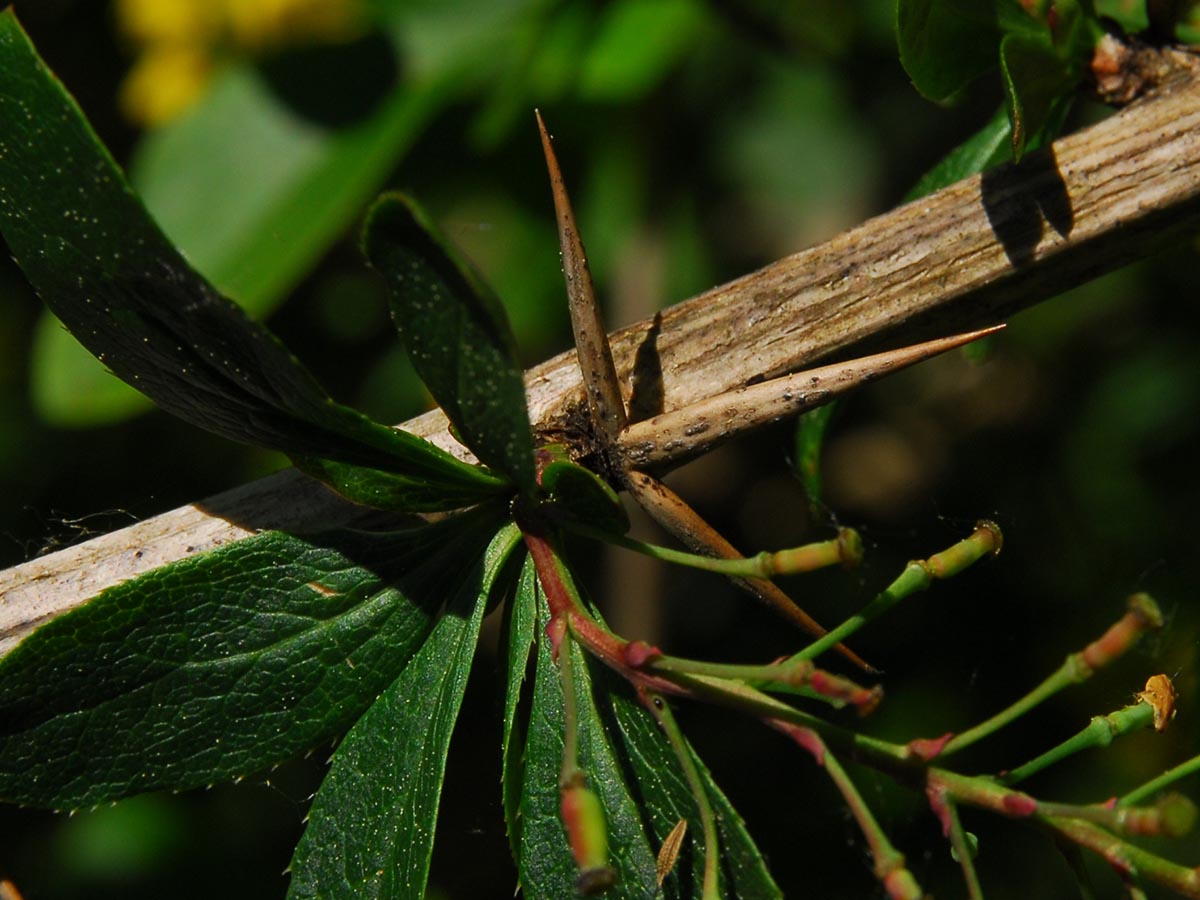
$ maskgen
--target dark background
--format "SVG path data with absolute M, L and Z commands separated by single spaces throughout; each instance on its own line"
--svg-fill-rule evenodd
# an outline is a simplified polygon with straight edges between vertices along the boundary
M 864 567 L 786 583 L 813 615 L 831 625 L 886 584 L 909 558 L 926 556 L 964 536 L 978 517 L 994 517 L 1007 535 L 1003 555 L 905 604 L 853 643 L 885 672 L 886 702 L 865 728 L 896 740 L 969 726 L 1023 693 L 1119 617 L 1129 592 L 1150 590 L 1169 614 L 1168 628 L 1088 684 L 1065 693 L 962 760 L 969 770 L 1011 768 L 1128 701 L 1156 671 L 1176 677 L 1180 715 L 1166 736 L 1144 733 L 1070 760 L 1028 784 L 1039 797 L 1086 803 L 1122 793 L 1195 752 L 1198 557 L 1191 532 L 1200 485 L 1200 357 L 1196 353 L 1197 246 L 1195 240 L 1017 316 L 983 365 L 948 357 L 870 387 L 838 409 L 826 453 L 828 515 L 812 516 L 790 467 L 792 428 L 773 427 L 677 472 L 672 483 L 743 549 L 775 548 L 827 535 L 832 519 L 860 528 L 868 547 Z M 376 110 L 379 72 L 416 92 L 430 68 L 454 69 L 453 85 L 372 187 L 399 186 L 416 193 L 491 279 L 507 302 L 528 364 L 566 348 L 569 341 L 549 194 L 531 112 L 538 105 L 550 121 L 611 326 L 618 326 L 826 238 L 896 203 L 927 167 L 991 116 L 1001 97 L 995 79 L 981 81 L 952 109 L 920 99 L 896 60 L 889 2 L 802 1 L 783 13 L 755 0 L 588 3 L 462 1 L 412 5 L 395 29 L 425 27 L 423 42 L 314 49 L 308 40 L 256 49 L 223 38 L 210 46 L 215 68 L 234 67 L 269 84 L 282 108 L 331 133 Z M 219 440 L 153 411 L 127 418 L 98 401 L 73 410 L 52 394 L 57 360 L 33 351 L 41 309 L 4 253 L 0 255 L 0 563 L 7 566 L 257 477 L 282 460 Z M 309 757 L 210 791 L 141 797 L 75 816 L 0 808 L 0 869 L 28 898 L 283 897 L 286 866 L 329 747 Z M 776 735 L 719 710 L 682 708 L 682 723 L 749 824 L 788 896 L 880 896 L 865 845 L 824 774 Z M 260 305 L 273 327 L 338 397 L 394 422 L 420 411 L 428 401 L 396 348 L 379 286 L 365 275 L 348 226 Z M 797 638 L 722 581 L 608 553 L 589 576 L 617 629 L 687 655 L 746 661 L 767 659 L 797 647 Z M 499 804 L 498 701 L 493 629 L 486 634 L 452 749 L 429 895 L 457 898 L 510 897 L 514 884 Z M 121 30 L 119 11 L 104 2 L 15 3 L 36 44 L 136 181 L 142 141 L 154 135 L 118 107 L 121 79 L 147 47 Z M 979 868 L 989 897 L 1071 897 L 1072 879 L 1049 838 L 1031 828 L 966 811 L 966 827 L 980 836 Z M 927 891 L 959 897 L 962 883 L 922 799 L 856 769 L 867 797 Z M 206 158 L 199 147 L 170 171 L 181 195 Z M 230 132 L 212 138 L 248 157 L 279 151 Z M 1120 896 L 1119 883 L 1093 860 L 1098 896 Z M 1164 849 L 1183 863 L 1199 863 L 1193 842 Z M 1074 127 L 1104 113 L 1081 104 Z

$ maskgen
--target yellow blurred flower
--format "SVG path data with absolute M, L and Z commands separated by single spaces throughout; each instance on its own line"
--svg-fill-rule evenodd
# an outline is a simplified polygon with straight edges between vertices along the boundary
M 360 35 L 365 25 L 363 0 L 115 0 L 118 30 L 134 45 L 138 57 L 121 87 L 120 104 L 126 116 L 141 125 L 159 125 L 180 113 L 199 97 L 223 56 L 253 56 L 292 45 L 346 42 Z
M 120 31 L 135 42 L 145 45 L 180 44 L 206 45 L 215 43 L 221 32 L 222 14 L 220 4 L 201 2 L 194 0 L 116 0 L 116 14 Z
M 183 43 L 153 44 L 142 52 L 120 86 L 119 101 L 123 113 L 132 120 L 146 126 L 159 125 L 178 115 L 199 97 L 210 78 L 213 66 L 212 59 L 202 46 L 194 46 Z
M 222 7 L 233 44 L 252 50 L 309 42 L 335 43 L 351 39 L 361 33 L 362 9 L 359 0 L 311 0 L 225 0 L 214 5 Z

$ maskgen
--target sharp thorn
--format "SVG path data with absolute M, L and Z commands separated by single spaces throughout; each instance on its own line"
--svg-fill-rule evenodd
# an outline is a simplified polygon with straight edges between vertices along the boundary
M 569 308 L 578 356 L 592 419 L 601 438 L 607 443 L 613 443 L 628 420 L 609 343 L 597 303 L 594 286 L 570 201 L 547 128 L 539 111 L 535 110 L 538 125 L 552 187 Z
M 834 397 L 890 373 L 995 333 L 1005 327 L 997 326 L 930 341 L 800 372 L 722 393 L 683 407 L 629 425 L 620 435 L 620 443 L 630 466 L 642 468 L 695 456 L 746 432 L 822 405 Z

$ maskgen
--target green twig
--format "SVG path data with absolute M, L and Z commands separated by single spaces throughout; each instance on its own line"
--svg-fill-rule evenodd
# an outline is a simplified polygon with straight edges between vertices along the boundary
M 950 837 L 955 854 L 962 869 L 970 900 L 983 900 L 983 894 L 974 865 L 974 856 L 975 850 L 962 827 L 956 804 L 953 800 L 947 798 L 947 812 L 951 824 Z
M 1093 816 L 1100 810 L 1119 811 L 1118 807 L 1107 806 L 1080 807 L 1039 803 L 1035 798 L 985 777 L 964 775 L 937 768 L 930 768 L 926 776 L 927 792 L 942 791 L 949 798 L 1011 817 L 1032 819 L 1050 828 L 1067 839 L 1100 855 L 1119 873 L 1138 873 L 1186 896 L 1200 899 L 1200 870 L 1184 867 L 1143 849 L 1091 822 L 1082 820 L 1081 815 Z M 1163 817 L 1164 825 L 1171 816 Z M 1127 817 L 1123 822 L 1127 825 L 1131 820 Z
M 767 723 L 789 736 L 812 755 L 818 764 L 824 768 L 842 795 L 872 851 L 875 875 L 893 900 L 920 900 L 925 895 L 905 865 L 905 857 L 893 846 L 854 784 L 820 736 L 812 729 L 779 720 L 774 720 Z
M 665 699 L 658 695 L 645 694 L 644 702 L 666 735 L 682 768 L 700 813 L 704 839 L 705 859 L 703 890 L 702 894 L 703 900 L 719 900 L 719 846 L 715 818 L 707 792 L 699 776 L 691 752 Z
M 879 686 L 865 687 L 849 679 L 818 668 L 809 661 L 791 659 L 764 665 L 745 665 L 714 663 L 664 655 L 649 662 L 649 669 L 658 672 L 703 675 L 714 678 L 739 681 L 761 690 L 793 694 L 825 702 L 838 709 L 852 704 L 860 715 L 867 715 L 877 707 L 884 694 Z
M 660 546 L 589 526 L 585 523 L 571 520 L 562 524 L 572 532 L 646 555 L 658 560 L 736 578 L 754 578 L 769 579 L 779 575 L 800 574 L 839 564 L 852 568 L 862 560 L 861 539 L 852 529 L 841 529 L 837 538 L 773 552 L 765 551 L 749 557 L 723 558 L 693 553 Z
M 765 721 L 774 720 L 806 728 L 818 734 L 830 745 L 839 751 L 849 753 L 859 760 L 884 771 L 908 771 L 910 767 L 923 761 L 910 747 L 889 742 L 834 725 L 820 718 L 790 706 L 745 683 L 702 675 L 687 675 L 680 673 L 673 677 L 686 694 L 736 710 Z
M 1186 797 L 1173 793 L 1162 796 L 1153 806 L 1123 806 L 1112 803 L 1085 805 L 1064 804 L 1042 801 L 1038 803 L 1038 813 L 1048 816 L 1067 817 L 1091 822 L 1123 835 L 1132 835 L 1180 837 L 1188 833 L 1194 825 L 1197 813 L 1195 805 Z
M 1019 700 L 982 723 L 952 738 L 942 749 L 942 757 L 957 752 L 988 736 L 1022 716 L 1064 688 L 1088 680 L 1096 670 L 1105 666 L 1125 653 L 1147 631 L 1161 627 L 1163 619 L 1157 606 L 1149 595 L 1140 593 L 1129 597 L 1127 613 L 1099 638 L 1080 651 L 1069 655 L 1062 665 L 1039 685 Z
M 933 581 L 948 578 L 960 572 L 984 556 L 998 553 L 1002 544 L 1002 536 L 998 526 L 988 521 L 981 521 L 970 536 L 947 549 L 924 560 L 911 561 L 898 578 L 866 606 L 861 612 L 851 617 L 795 655 L 793 659 L 812 659 L 848 638 L 866 624 L 890 609 L 902 599 L 928 588 Z
M 1126 794 L 1119 799 L 1118 803 L 1122 805 L 1138 803 L 1166 787 L 1200 770 L 1200 754 L 1174 767 Z
M 1048 767 L 1070 756 L 1087 749 L 1107 746 L 1118 737 L 1147 727 L 1153 723 L 1153 709 L 1146 703 L 1140 702 L 1107 715 L 1093 717 L 1089 725 L 1070 738 L 1032 760 L 1002 775 L 1002 781 L 1008 785 L 1015 785 Z
M 961 824 L 956 801 L 941 788 L 933 785 L 928 794 L 931 806 L 942 823 L 944 835 L 949 838 L 954 855 L 962 870 L 970 900 L 983 900 L 983 894 L 974 865 L 975 850 Z
M 1050 828 L 1079 845 L 1091 850 L 1099 855 L 1124 877 L 1136 875 L 1148 878 L 1186 897 L 1200 898 L 1200 870 L 1184 867 L 1127 842 L 1103 829 L 1090 823 L 1070 818 L 1049 817 L 1043 820 Z

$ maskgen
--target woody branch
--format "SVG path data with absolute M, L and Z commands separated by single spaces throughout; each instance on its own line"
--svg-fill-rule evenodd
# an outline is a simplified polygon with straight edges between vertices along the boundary
M 666 413 L 720 394 L 856 350 L 869 351 L 992 325 L 1014 312 L 1147 255 L 1200 225 L 1200 76 L 1193 68 L 1118 114 L 1014 165 L 975 177 L 874 218 L 830 240 L 663 311 L 658 328 L 643 320 L 610 336 L 618 377 L 629 380 L 638 349 L 654 331 Z M 165 564 L 271 528 L 305 531 L 353 521 L 362 512 L 294 471 L 287 471 L 0 572 L 0 653 L 12 648 L 26 633 L 106 588 Z M 567 433 L 586 402 L 574 351 L 530 369 L 526 378 L 531 421 L 542 434 Z M 438 410 L 401 426 L 463 456 Z

